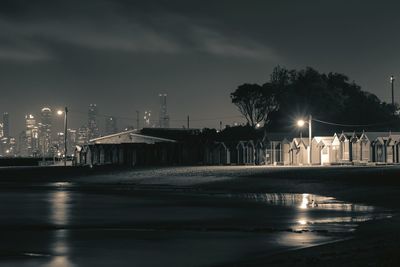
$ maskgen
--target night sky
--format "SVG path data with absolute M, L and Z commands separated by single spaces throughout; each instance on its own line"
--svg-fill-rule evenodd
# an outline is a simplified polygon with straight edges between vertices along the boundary
M 168 93 L 168 107 L 172 127 L 183 127 L 187 114 L 192 118 L 191 127 L 218 127 L 221 119 L 225 125 L 240 120 L 236 107 L 230 102 L 229 94 L 239 85 L 246 82 L 262 83 L 267 81 L 273 67 L 279 64 L 288 68 L 302 68 L 309 66 L 323 72 L 331 71 L 344 73 L 366 90 L 376 94 L 384 101 L 390 101 L 389 75 L 400 76 L 400 36 L 400 4 L 395 1 L 326 1 L 214 1 L 172 1 L 108 1 L 104 0 L 82 1 L 33 1 L 1 0 L 0 5 L 0 112 L 10 112 L 12 136 L 23 130 L 24 114 L 31 113 L 38 115 L 41 107 L 48 106 L 55 109 L 67 105 L 70 109 L 70 125 L 75 128 L 85 124 L 88 103 L 97 103 L 100 113 L 123 117 L 132 117 L 132 120 L 120 119 L 119 127 L 135 123 L 135 110 L 153 110 L 153 119 L 158 120 L 158 93 Z M 62 120 L 57 118 L 55 127 L 62 128 Z M 400 93 L 395 92 L 396 100 L 400 100 Z

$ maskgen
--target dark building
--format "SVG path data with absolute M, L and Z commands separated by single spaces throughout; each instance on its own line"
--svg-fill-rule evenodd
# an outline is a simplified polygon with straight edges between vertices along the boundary
M 98 112 L 97 105 L 95 104 L 91 104 L 89 105 L 88 114 L 88 126 L 89 134 L 88 136 L 89 140 L 100 136 L 99 129 L 97 123 L 97 118 Z
M 169 128 L 169 116 L 167 112 L 167 94 L 159 94 L 160 101 L 159 120 L 159 127 L 162 128 Z
M 10 130 L 9 119 L 9 113 L 5 112 L 4 114 L 3 112 L 3 136 L 9 138 L 10 136 L 10 132 L 9 128 Z
M 117 125 L 117 119 L 115 117 L 111 116 L 109 117 L 107 117 L 105 121 L 105 134 L 108 135 L 113 134 L 118 132 Z

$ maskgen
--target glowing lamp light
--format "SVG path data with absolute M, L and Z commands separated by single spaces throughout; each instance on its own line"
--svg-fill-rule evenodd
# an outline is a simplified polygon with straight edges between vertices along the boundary
M 64 112 L 62 110 L 58 110 L 57 113 L 57 115 L 63 115 Z
M 297 126 L 302 127 L 305 125 L 305 121 L 303 120 L 298 120 L 297 122 Z

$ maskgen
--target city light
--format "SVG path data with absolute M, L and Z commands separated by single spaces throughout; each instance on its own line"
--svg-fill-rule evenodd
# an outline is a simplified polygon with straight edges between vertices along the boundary
M 305 125 L 305 121 L 301 119 L 302 120 L 298 120 L 297 122 L 297 126 L 302 127 Z
M 64 112 L 62 110 L 58 110 L 57 113 L 57 115 L 63 115 Z

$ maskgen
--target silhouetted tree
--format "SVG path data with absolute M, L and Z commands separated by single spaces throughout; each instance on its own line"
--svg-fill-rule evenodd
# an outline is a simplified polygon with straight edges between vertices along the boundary
M 353 82 L 350 82 L 348 77 L 339 73 L 321 73 L 310 67 L 299 71 L 286 69 L 278 65 L 273 71 L 268 82 L 262 86 L 251 84 L 241 85 L 235 92 L 231 94 L 232 102 L 237 105 L 242 113 L 246 118 L 250 125 L 254 126 L 262 120 L 269 121 L 269 130 L 284 131 L 293 129 L 294 121 L 299 117 L 311 114 L 318 119 L 341 124 L 376 124 L 375 126 L 346 128 L 329 125 L 315 124 L 316 130 L 333 131 L 340 130 L 394 130 L 400 126 L 400 117 L 394 114 L 393 106 L 382 101 L 375 95 L 361 90 L 360 86 Z
M 238 107 L 240 112 L 244 115 L 249 125 L 254 128 L 258 124 L 261 122 L 267 123 L 269 120 L 269 114 L 274 111 L 278 108 L 278 103 L 277 103 L 273 89 L 273 87 L 268 84 L 261 86 L 257 84 L 243 84 L 238 87 L 231 95 L 231 99 L 234 104 Z

